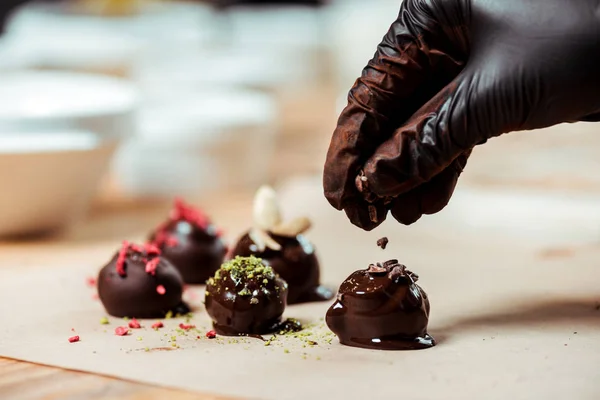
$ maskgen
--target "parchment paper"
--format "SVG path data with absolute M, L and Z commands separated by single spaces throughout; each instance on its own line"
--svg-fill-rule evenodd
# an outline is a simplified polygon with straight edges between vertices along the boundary
M 76 254 L 65 249 L 63 266 L 27 269 L 27 275 L 14 270 L 0 270 L 0 352 L 2 356 L 202 392 L 247 398 L 280 399 L 375 399 L 600 399 L 600 247 L 583 241 L 556 248 L 556 234 L 525 240 L 522 236 L 477 227 L 444 218 L 429 218 L 409 229 L 390 223 L 370 234 L 351 228 L 341 214 L 331 210 L 321 197 L 318 182 L 290 187 L 284 195 L 283 207 L 295 209 L 296 213 L 309 212 L 316 225 L 310 235 L 322 259 L 323 281 L 337 287 L 347 275 L 373 261 L 398 258 L 420 275 L 420 283 L 430 295 L 432 306 L 430 332 L 440 343 L 432 349 L 409 352 L 386 352 L 365 350 L 341 346 L 321 322 L 329 303 L 289 306 L 285 314 L 312 324 L 314 346 L 299 338 L 280 337 L 268 346 L 256 339 L 205 339 L 209 321 L 202 305 L 202 288 L 191 288 L 185 296 L 198 306 L 190 323 L 199 328 L 183 334 L 175 329 L 184 319 L 163 320 L 166 326 L 157 332 L 149 328 L 155 320 L 141 321 L 144 327 L 123 338 L 113 335 L 114 328 L 127 322 L 111 317 L 109 326 L 100 324 L 100 318 L 106 315 L 99 301 L 92 299 L 93 290 L 85 286 L 85 277 L 93 275 L 115 250 L 114 244 L 80 249 Z M 391 239 L 386 251 L 379 250 L 374 242 L 385 234 Z M 82 338 L 79 343 L 68 343 L 67 338 L 76 334 Z M 230 229 L 242 229 L 245 221 Z M 460 200 L 450 207 L 459 210 Z

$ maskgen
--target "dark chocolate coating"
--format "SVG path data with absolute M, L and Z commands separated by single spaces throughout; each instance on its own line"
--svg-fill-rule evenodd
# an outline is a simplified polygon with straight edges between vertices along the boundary
M 278 329 L 281 322 L 281 317 L 284 311 L 288 292 L 286 283 L 267 266 L 267 273 L 240 274 L 232 270 L 226 270 L 227 263 L 215 275 L 215 277 L 207 282 L 205 302 L 206 309 L 213 321 L 213 327 L 217 333 L 228 336 L 255 334 L 266 334 Z
M 330 300 L 333 296 L 333 292 L 329 289 L 320 285 L 320 272 L 318 259 L 312 245 L 304 236 L 288 237 L 270 234 L 273 239 L 283 247 L 278 251 L 267 248 L 263 252 L 258 251 L 257 247 L 247 233 L 240 238 L 233 250 L 233 256 L 254 256 L 264 260 L 289 284 L 288 304 L 294 304 L 308 302 Z
M 159 229 L 170 238 L 175 239 L 174 243 L 164 242 L 156 244 L 162 252 L 162 256 L 168 260 L 179 270 L 184 282 L 192 284 L 204 284 L 218 270 L 224 259 L 227 250 L 224 241 L 217 235 L 215 225 L 210 225 L 205 229 L 184 220 L 174 220 L 168 222 Z M 157 232 L 151 238 L 152 242 L 156 238 Z
M 336 302 L 327 310 L 326 321 L 329 328 L 339 337 L 340 343 L 350 346 L 386 350 L 406 350 L 428 348 L 435 344 L 434 339 L 426 333 L 430 308 L 428 297 L 421 287 L 415 284 L 416 276 L 408 271 L 404 273 L 398 273 L 403 266 L 379 266 L 375 268 L 379 272 L 368 272 L 371 270 L 359 270 L 350 275 L 340 286 Z
M 107 312 L 114 317 L 156 318 L 163 318 L 167 312 L 180 313 L 186 313 L 190 311 L 182 301 L 183 281 L 178 271 L 166 260 L 161 258 L 154 275 L 146 272 L 145 254 L 129 250 L 125 262 L 125 276 L 119 275 L 116 268 L 118 252 L 112 259 L 100 272 L 98 278 L 98 295 Z M 156 289 L 160 284 L 164 287 L 165 293 L 161 295 Z

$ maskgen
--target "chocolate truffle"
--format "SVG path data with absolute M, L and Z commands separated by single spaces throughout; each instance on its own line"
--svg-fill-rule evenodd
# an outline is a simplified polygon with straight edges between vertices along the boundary
M 168 220 L 158 227 L 149 240 L 162 251 L 162 256 L 169 261 L 178 269 L 186 283 L 195 284 L 204 284 L 215 272 L 223 262 L 227 248 L 220 236 L 220 231 L 215 227 L 204 213 L 186 204 L 181 199 L 176 199 L 174 207 Z
M 213 320 L 213 326 L 216 332 L 223 335 L 265 334 L 278 329 L 286 305 L 287 293 L 287 284 L 275 273 L 271 267 L 265 265 L 261 259 L 253 257 L 236 257 L 235 259 L 225 263 L 207 283 L 205 298 L 206 311 Z
M 394 259 L 381 264 L 372 265 L 367 269 L 359 270 L 350 275 L 340 286 L 336 302 L 327 310 L 326 321 L 329 328 L 339 337 L 340 343 L 350 346 L 386 350 L 408 350 L 428 348 L 434 345 L 435 341 L 427 332 L 427 328 L 430 306 L 426 293 L 415 283 L 419 276 L 409 271 Z
M 182 301 L 183 281 L 178 271 L 166 260 L 160 257 L 160 250 L 150 244 L 140 246 L 124 242 L 121 249 L 117 252 L 109 263 L 101 269 L 97 281 L 99 297 L 108 313 L 115 317 L 160 318 L 170 311 L 183 314 L 189 312 L 188 308 Z
M 289 285 L 288 304 L 328 300 L 333 297 L 333 292 L 328 288 L 320 285 L 320 265 L 313 246 L 302 234 L 311 227 L 310 221 L 303 217 L 290 220 L 286 222 L 282 221 L 275 193 L 270 187 L 262 187 L 256 194 L 254 205 L 254 227 L 240 238 L 232 251 L 233 256 L 254 256 L 262 259 L 276 271 Z

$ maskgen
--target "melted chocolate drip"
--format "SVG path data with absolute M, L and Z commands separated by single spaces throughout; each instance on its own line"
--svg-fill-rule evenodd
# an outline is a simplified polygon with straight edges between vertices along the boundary
M 288 291 L 287 284 L 268 267 L 264 267 L 258 271 L 254 269 L 251 273 L 246 273 L 244 258 L 237 258 L 233 262 L 241 263 L 242 267 L 227 270 L 228 262 L 207 283 L 205 303 L 206 309 L 213 321 L 213 327 L 218 334 L 229 336 L 250 335 L 259 335 L 276 331 L 280 327 L 281 317 L 285 308 Z
M 268 263 L 289 285 L 288 304 L 293 304 L 318 301 L 325 301 L 333 298 L 333 293 L 329 288 L 320 285 L 320 274 L 319 263 L 311 243 L 302 235 L 295 237 L 287 237 L 271 234 L 269 235 L 282 246 L 282 250 L 274 250 L 267 248 L 263 251 L 259 251 L 256 245 L 246 232 L 239 240 L 233 250 L 233 255 L 259 257 Z
M 162 251 L 162 256 L 168 260 L 178 269 L 186 283 L 195 284 L 203 284 L 217 271 L 224 259 L 227 250 L 224 241 L 217 235 L 215 225 L 210 225 L 205 229 L 185 220 L 172 220 L 161 226 L 157 232 L 152 235 L 151 239 Z
M 114 317 L 157 318 L 162 318 L 169 312 L 184 314 L 189 312 L 189 307 L 182 302 L 183 282 L 179 273 L 167 260 L 160 258 L 156 267 L 154 275 L 146 271 L 147 262 L 159 256 L 127 249 L 123 262 L 124 275 L 119 274 L 117 267 L 119 253 L 115 254 L 111 261 L 101 269 L 97 280 L 98 284 L 98 295 L 108 313 Z M 159 294 L 158 286 L 164 287 L 164 294 Z
M 339 337 L 340 343 L 350 346 L 386 350 L 410 350 L 427 348 L 435 345 L 435 341 L 427 332 L 427 327 L 430 308 L 428 297 L 421 287 L 414 282 L 419 278 L 395 260 L 371 265 L 368 269 L 355 271 L 340 286 L 336 301 L 329 309 L 326 316 L 326 324 Z

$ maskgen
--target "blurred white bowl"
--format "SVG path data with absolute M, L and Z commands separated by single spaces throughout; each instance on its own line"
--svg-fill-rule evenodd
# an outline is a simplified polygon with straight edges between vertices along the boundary
M 84 74 L 53 72 L 11 72 L 0 75 L 0 133 L 5 132 L 72 130 L 90 131 L 100 135 L 104 138 L 117 140 L 133 130 L 133 114 L 135 110 L 137 98 L 135 91 L 130 84 L 116 79 Z
M 102 140 L 98 135 L 82 131 L 56 131 L 52 132 L 24 133 L 0 133 L 0 207 L 0 236 L 13 236 L 48 233 L 68 227 L 83 215 L 93 195 L 115 149 L 115 142 Z
M 3 73 L 0 77 L 0 162 L 0 235 L 13 235 L 43 232 L 67 226 L 79 217 L 86 207 L 121 138 L 133 131 L 136 95 L 131 85 L 114 79 L 83 74 L 44 72 Z

